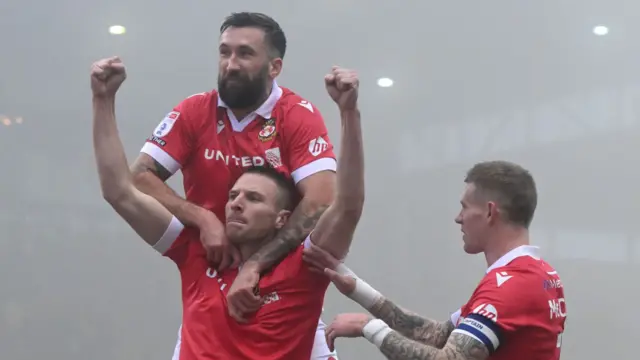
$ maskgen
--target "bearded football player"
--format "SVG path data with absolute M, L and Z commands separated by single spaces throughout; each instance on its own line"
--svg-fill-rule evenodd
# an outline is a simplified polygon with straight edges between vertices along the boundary
M 335 67 L 325 78 L 328 93 L 340 106 L 343 133 L 337 175 L 335 200 L 320 217 L 313 233 L 259 280 L 249 303 L 242 305 L 253 310 L 253 315 L 240 323 L 228 313 L 227 293 L 230 285 L 238 275 L 237 269 L 215 270 L 202 253 L 201 243 L 182 233 L 198 230 L 187 227 L 156 199 L 135 188 L 118 133 L 115 118 L 115 94 L 127 75 L 124 66 L 118 57 L 97 61 L 92 68 L 91 80 L 94 97 L 94 149 L 103 196 L 116 211 L 148 244 L 175 262 L 181 274 L 183 302 L 183 324 L 178 352 L 180 360 L 227 359 L 305 359 L 311 356 L 325 292 L 329 282 L 327 278 L 309 270 L 302 260 L 302 251 L 313 244 L 341 258 L 346 255 L 362 211 L 364 199 L 364 168 L 360 116 L 357 107 L 358 79 L 353 71 Z M 276 241 L 278 232 L 290 221 L 297 193 L 291 179 L 271 167 L 248 167 L 231 187 L 225 207 L 225 235 L 237 247 L 242 261 L 248 260 L 259 249 Z M 252 302 L 258 302 L 261 306 L 253 308 Z

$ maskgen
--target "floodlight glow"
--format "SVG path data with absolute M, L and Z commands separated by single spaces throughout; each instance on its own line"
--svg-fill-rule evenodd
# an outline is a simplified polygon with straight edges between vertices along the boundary
M 393 84 L 393 80 L 389 78 L 379 78 L 377 82 L 378 86 L 383 87 L 391 87 Z
M 118 25 L 114 25 L 110 27 L 109 28 L 109 33 L 110 33 L 114 35 L 121 35 L 126 33 L 126 30 L 124 26 Z
M 596 26 L 593 28 L 593 32 L 595 35 L 602 36 L 607 35 L 609 31 L 609 30 L 606 26 L 598 25 L 600 26 Z

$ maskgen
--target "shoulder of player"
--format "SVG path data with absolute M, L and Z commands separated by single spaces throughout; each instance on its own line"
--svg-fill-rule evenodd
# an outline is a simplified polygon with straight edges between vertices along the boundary
M 217 93 L 214 89 L 213 91 L 197 93 L 188 96 L 181 101 L 179 107 L 186 111 L 191 111 L 201 109 L 212 102 L 210 101 L 217 96 Z
M 278 264 L 274 267 L 269 275 L 270 281 L 274 283 L 279 283 L 285 287 L 308 291 L 307 288 L 314 289 L 318 289 L 318 285 L 323 286 L 325 279 L 328 287 L 328 278 L 322 274 L 317 274 L 310 271 L 308 266 L 303 259 L 303 255 L 304 245 L 300 245 L 297 249 L 291 252 Z
M 532 286 L 536 284 L 542 287 L 542 283 L 545 277 L 541 275 L 541 270 L 528 266 L 514 266 L 508 265 L 501 267 L 489 271 L 483 278 L 478 287 L 489 286 L 495 288 L 501 288 L 506 290 L 513 289 L 518 289 Z
M 214 90 L 209 92 L 195 93 L 183 99 L 166 117 L 171 117 L 175 120 L 182 122 L 188 122 L 190 127 L 200 127 L 208 117 L 200 115 L 208 113 L 207 108 L 212 104 L 212 100 L 218 95 Z
M 289 122 L 301 119 L 300 114 L 318 115 L 320 114 L 317 108 L 309 101 L 292 91 L 286 88 L 282 88 L 283 93 L 277 105 L 283 117 L 283 122 Z

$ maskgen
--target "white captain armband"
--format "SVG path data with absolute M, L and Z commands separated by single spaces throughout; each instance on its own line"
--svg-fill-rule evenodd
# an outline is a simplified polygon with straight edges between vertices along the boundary
M 184 228 L 184 225 L 174 216 L 171 221 L 169 225 L 162 236 L 153 247 L 158 252 L 163 255 L 169 250 Z
M 457 327 L 453 332 L 454 333 L 466 335 L 471 337 L 481 342 L 486 346 L 490 353 L 492 353 L 500 346 L 501 330 L 494 320 L 492 320 L 482 315 L 476 314 L 469 314 Z

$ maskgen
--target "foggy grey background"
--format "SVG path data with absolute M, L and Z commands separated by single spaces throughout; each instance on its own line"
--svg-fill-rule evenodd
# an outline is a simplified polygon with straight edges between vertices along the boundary
M 294 89 L 322 110 L 334 143 L 338 143 L 339 121 L 336 108 L 324 91 L 322 76 L 334 64 L 357 69 L 361 77 L 361 104 L 366 142 L 367 199 L 365 213 L 348 261 L 356 272 L 396 302 L 431 318 L 444 319 L 466 301 L 487 267 L 482 257 L 463 254 L 458 226 L 454 224 L 465 171 L 478 160 L 503 159 L 519 162 L 533 172 L 539 187 L 539 207 L 532 227 L 533 241 L 562 275 L 569 307 L 562 359 L 608 358 L 633 359 L 640 328 L 631 319 L 640 300 L 637 277 L 640 260 L 638 170 L 640 117 L 639 24 L 631 15 L 640 11 L 638 3 L 630 0 L 588 1 L 361 1 L 214 1 L 68 0 L 27 2 L 0 0 L 0 113 L 15 120 L 11 126 L 0 126 L 0 359 L 23 360 L 116 359 L 143 360 L 170 359 L 181 319 L 179 277 L 174 265 L 147 247 L 101 199 L 92 153 L 89 66 L 96 59 L 119 54 L 127 64 L 129 77 L 118 95 L 117 111 L 121 134 L 131 161 L 150 132 L 172 107 L 187 96 L 216 86 L 218 25 L 231 11 L 265 11 L 281 23 L 289 42 L 280 84 Z M 362 339 L 338 341 L 340 359 L 382 359 L 375 347 Z M 336 313 L 360 309 L 330 290 L 323 319 L 329 322 Z M 126 25 L 126 36 L 110 36 L 106 29 L 113 24 Z M 591 29 L 600 23 L 611 28 L 608 36 L 596 37 Z M 390 77 L 396 82 L 392 88 L 377 88 L 377 77 Z M 175 177 L 170 184 L 181 190 L 181 178 Z

